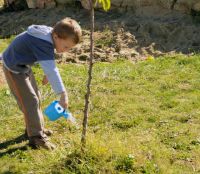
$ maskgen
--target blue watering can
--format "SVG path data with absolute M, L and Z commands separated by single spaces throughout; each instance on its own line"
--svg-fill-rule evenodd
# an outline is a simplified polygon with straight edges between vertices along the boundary
M 65 117 L 63 118 L 70 119 L 68 118 L 72 117 L 71 113 L 70 113 L 61 106 L 58 101 L 55 101 L 53 102 L 46 108 L 44 112 L 46 116 L 47 116 L 49 120 L 54 121 L 60 118 L 61 117 Z
M 78 129 L 80 128 L 79 125 L 76 120 L 72 115 L 71 113 L 66 110 L 60 105 L 58 101 L 55 101 L 51 103 L 44 111 L 45 115 L 47 116 L 49 120 L 54 121 L 60 118 L 61 117 L 63 117 L 70 121 L 72 123 L 73 123 L 74 126 Z

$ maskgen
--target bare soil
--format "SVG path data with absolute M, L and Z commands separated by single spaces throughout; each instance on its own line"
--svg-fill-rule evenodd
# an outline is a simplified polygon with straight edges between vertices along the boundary
M 189 54 L 198 53 L 200 46 L 200 22 L 190 15 L 166 9 L 159 9 L 161 8 L 156 6 L 146 7 L 140 8 L 134 11 L 112 10 L 108 12 L 96 11 L 95 16 L 95 61 L 106 61 L 111 62 L 116 59 L 120 58 L 124 58 L 136 61 L 145 59 L 149 56 L 158 57 L 167 54 L 172 54 L 176 53 Z M 34 9 L 16 12 L 0 12 L 0 37 L 3 38 L 18 34 L 27 29 L 28 26 L 32 24 L 39 24 L 52 26 L 59 20 L 66 17 L 70 17 L 75 19 L 79 22 L 83 29 L 83 36 L 82 43 L 68 53 L 56 56 L 60 57 L 59 62 L 65 62 L 84 63 L 89 57 L 89 48 L 90 20 L 88 11 L 81 9 L 69 7 L 70 8 L 61 8 L 50 9 Z

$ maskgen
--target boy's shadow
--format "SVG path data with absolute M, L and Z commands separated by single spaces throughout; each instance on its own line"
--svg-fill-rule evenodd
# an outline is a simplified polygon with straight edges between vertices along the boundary
M 21 143 L 22 142 L 27 140 L 27 136 L 26 138 L 25 134 L 23 134 L 13 139 L 0 143 L 0 150 L 6 149 L 8 146 Z M 0 157 L 1 157 L 7 154 L 10 154 L 18 150 L 24 151 L 28 149 L 26 144 L 25 146 L 24 144 L 24 146 L 13 148 L 3 152 L 0 152 Z

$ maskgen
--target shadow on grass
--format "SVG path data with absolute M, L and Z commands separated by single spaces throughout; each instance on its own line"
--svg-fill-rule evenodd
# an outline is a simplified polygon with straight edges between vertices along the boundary
M 4 149 L 11 145 L 18 144 L 22 142 L 27 140 L 26 136 L 24 135 L 26 134 L 23 134 L 13 139 L 0 143 L 0 150 Z
M 11 145 L 16 144 L 18 144 L 22 142 L 22 141 L 26 141 L 27 139 L 24 134 L 21 135 L 13 139 L 0 143 L 0 150 L 4 149 Z
M 14 148 L 8 150 L 4 152 L 0 152 L 0 158 L 4 156 L 4 155 L 8 155 L 13 153 L 19 150 L 21 151 L 25 151 L 28 150 L 28 146 L 26 145 L 23 146 Z
M 2 150 L 8 148 L 8 146 L 21 143 L 22 142 L 27 140 L 27 136 L 26 138 L 25 134 L 23 134 L 13 139 L 0 143 L 0 150 Z M 23 145 L 25 146 L 13 148 L 3 152 L 0 152 L 0 157 L 5 156 L 3 155 L 11 154 L 16 151 L 19 150 L 24 151 L 28 149 L 26 145 Z

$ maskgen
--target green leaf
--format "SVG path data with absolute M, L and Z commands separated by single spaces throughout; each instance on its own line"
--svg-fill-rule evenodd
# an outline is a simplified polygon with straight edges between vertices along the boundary
M 98 3 L 102 4 L 104 10 L 107 11 L 110 9 L 111 4 L 111 0 L 98 0 Z
M 5 93 L 8 97 L 9 96 L 11 95 L 10 90 L 6 90 Z

